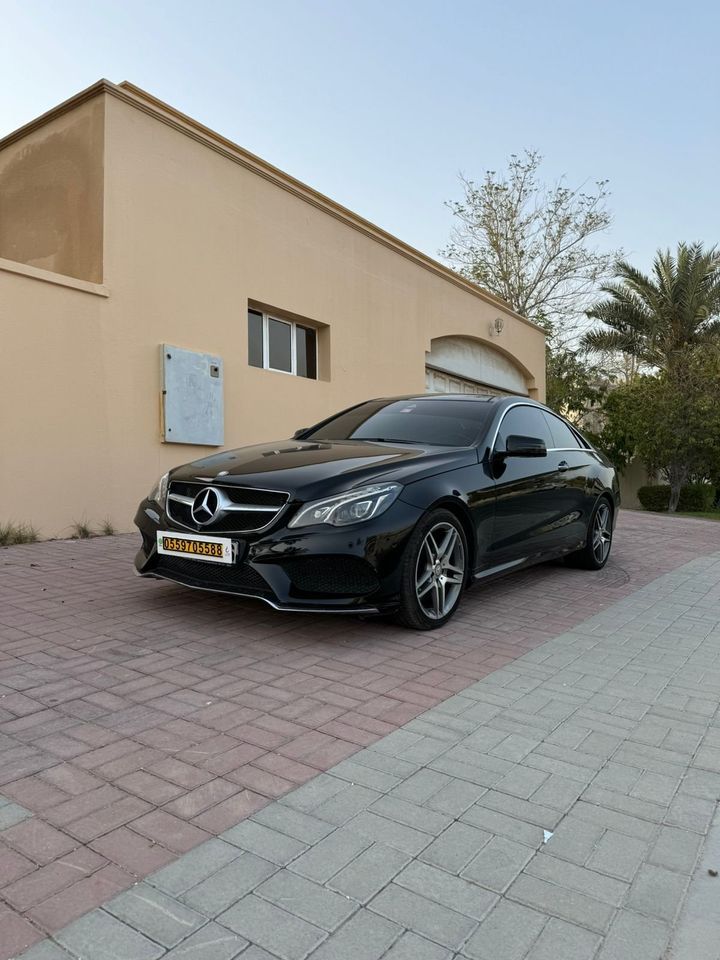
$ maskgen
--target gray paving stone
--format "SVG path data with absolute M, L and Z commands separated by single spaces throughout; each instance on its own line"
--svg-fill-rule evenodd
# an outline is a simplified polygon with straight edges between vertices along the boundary
M 71 960 L 71 955 L 64 950 L 57 944 L 50 940 L 43 940 L 21 954 L 23 960 Z
M 688 876 L 692 874 L 702 841 L 702 837 L 677 827 L 661 827 L 660 833 L 648 857 L 649 862 L 665 868 Z
M 550 774 L 536 791 L 530 797 L 533 803 L 565 812 L 576 802 L 582 790 L 582 785 L 577 782 L 568 779 L 556 774 Z M 502 782 L 497 787 L 502 790 Z
M 527 800 L 544 783 L 548 780 L 551 774 L 518 764 L 495 784 L 494 790 Z
M 457 950 L 477 925 L 477 921 L 471 919 L 402 887 L 392 883 L 371 901 L 369 909 L 404 927 L 448 948 Z
M 15 825 L 32 816 L 31 812 L 25 808 L 15 803 L 6 801 L 0 808 L 0 831 Z
M 272 803 L 255 813 L 251 819 L 265 826 L 310 845 L 316 843 L 334 830 L 333 825 L 301 811 L 286 807 L 276 803 Z
M 146 882 L 172 895 L 179 895 L 209 876 L 215 873 L 223 866 L 242 855 L 242 851 L 235 846 L 217 838 L 213 838 L 196 847 L 173 862 L 148 877 Z
M 598 845 L 605 832 L 604 827 L 577 818 L 571 811 L 556 828 L 545 847 L 546 851 L 552 855 L 581 865 L 585 864 Z
M 333 768 L 333 776 L 342 778 L 349 782 L 368 787 L 382 793 L 388 792 L 403 782 L 401 778 L 366 765 L 359 763 L 353 757 L 343 761 Z
M 532 849 L 527 846 L 502 837 L 493 837 L 477 856 L 461 871 L 461 876 L 499 893 L 503 893 L 516 878 L 533 855 Z
M 512 796 L 508 796 L 495 790 L 489 790 L 477 801 L 477 806 L 489 808 L 528 823 L 534 824 L 552 831 L 562 818 L 563 814 L 558 810 Z
M 422 768 L 406 780 L 402 781 L 389 792 L 389 796 L 417 804 L 422 804 L 444 787 L 453 782 L 450 777 L 427 768 Z
M 688 884 L 688 877 L 651 864 L 644 864 L 640 868 L 630 889 L 627 905 L 632 910 L 670 922 L 674 920 Z
M 73 955 L 81 958 L 92 957 L 92 960 L 117 960 L 122 957 L 134 960 L 155 960 L 165 952 L 164 948 L 102 910 L 96 909 L 76 920 L 55 935 L 56 940 Z
M 311 814 L 315 808 L 339 792 L 346 788 L 347 784 L 343 779 L 324 773 L 314 778 L 280 799 L 280 803 Z M 353 758 L 357 761 L 358 755 Z
M 336 826 L 341 826 L 361 811 L 366 809 L 375 801 L 382 796 L 379 792 L 358 784 L 345 784 L 345 789 L 341 791 L 323 803 L 313 809 L 313 815 Z
M 365 909 L 361 909 L 317 950 L 312 954 L 312 960 L 378 960 L 386 955 L 388 949 L 403 931 L 401 926 Z
M 494 909 L 464 946 L 463 953 L 474 960 L 524 960 L 533 944 L 536 941 L 548 920 L 547 916 L 529 908 L 501 899 Z
M 232 930 L 251 942 L 275 954 L 283 960 L 303 960 L 327 937 L 327 933 L 320 928 L 303 920 L 252 894 L 250 894 L 219 916 L 218 922 Z
M 432 835 L 378 815 L 370 811 L 365 811 L 349 822 L 347 827 L 371 841 L 385 843 L 411 855 L 416 856 L 431 842 Z
M 281 870 L 255 889 L 254 893 L 286 911 L 330 932 L 335 929 L 357 909 L 357 904 L 345 897 L 288 870 Z
M 661 804 L 668 805 L 671 801 L 680 781 L 676 778 L 669 777 L 650 771 L 645 771 L 630 791 L 631 796 Z
M 583 801 L 589 803 L 625 814 L 642 820 L 646 820 L 661 824 L 667 812 L 667 804 L 654 803 L 648 800 L 601 788 L 591 785 L 582 795 Z
M 180 899 L 192 908 L 209 917 L 214 917 L 239 900 L 277 870 L 277 866 L 250 853 L 242 853 L 240 857 L 234 860 L 183 893 Z
M 372 844 L 372 839 L 348 828 L 341 828 L 322 840 L 293 862 L 290 867 L 294 872 L 323 884 Z
M 401 779 L 407 778 L 419 769 L 419 765 L 405 760 L 401 760 L 367 748 L 352 755 L 352 761 L 354 762 L 391 775 Z
M 607 936 L 597 956 L 597 960 L 661 960 L 666 947 L 670 929 L 666 924 L 648 917 L 639 915 L 628 910 L 620 910 L 617 915 Z
M 633 838 L 611 831 L 607 831 L 598 843 L 596 848 L 587 861 L 587 866 L 593 870 L 628 881 L 632 880 L 639 866 L 645 858 L 648 850 L 648 841 Z
M 264 859 L 283 866 L 299 856 L 308 849 L 308 844 L 302 842 L 252 820 L 245 820 L 221 834 L 222 839 L 245 851 L 254 853 Z
M 600 937 L 585 929 L 552 917 L 548 922 L 527 956 L 527 960 L 592 960 L 601 941 Z
M 407 932 L 397 941 L 382 960 L 452 960 L 452 954 L 444 948 L 430 941 L 411 932 Z
M 688 795 L 695 796 L 714 801 L 720 798 L 720 774 L 694 768 L 690 768 L 687 772 L 682 782 L 683 792 Z
M 434 836 L 438 835 L 449 826 L 452 821 L 450 817 L 409 801 L 390 796 L 385 796 L 374 802 L 370 808 L 370 812 L 413 828 Z
M 561 887 L 523 873 L 511 886 L 505 895 L 510 899 L 521 902 L 540 911 L 588 928 L 603 934 L 607 929 L 614 913 L 614 908 L 603 902 L 580 893 L 565 886 Z
M 495 895 L 462 878 L 457 877 L 431 865 L 414 861 L 395 878 L 395 883 L 431 900 L 474 919 L 481 920 L 489 911 L 498 899 Z
M 426 806 L 455 818 L 459 817 L 463 813 L 484 794 L 487 788 L 460 779 L 451 779 L 448 784 L 430 797 L 426 802 Z
M 543 842 L 544 836 L 543 828 L 527 823 L 494 810 L 475 804 L 463 814 L 462 821 L 468 823 L 492 834 L 508 837 L 536 848 Z
M 461 822 L 454 822 L 427 847 L 420 853 L 420 859 L 435 866 L 439 867 L 457 875 L 492 838 L 492 834 Z
M 410 856 L 386 844 L 377 843 L 368 848 L 328 881 L 328 887 L 361 903 L 365 904 L 388 883 L 410 860 Z
M 210 922 L 165 954 L 163 960 L 232 960 L 248 947 L 248 941 L 224 927 L 212 922 Z M 251 960 L 251 954 L 246 952 L 243 955 L 244 960 Z
M 580 800 L 573 809 L 573 814 L 578 817 L 587 821 L 625 835 L 641 839 L 648 840 L 652 838 L 657 828 L 654 823 L 601 806 Z
M 532 860 L 524 870 L 527 874 L 558 885 L 572 889 L 614 906 L 620 906 L 628 890 L 628 884 L 580 866 L 564 861 L 540 852 Z
M 123 892 L 104 905 L 105 910 L 134 929 L 169 948 L 176 945 L 204 924 L 207 918 L 159 890 L 142 882 Z
M 701 834 L 706 834 L 714 813 L 716 805 L 713 801 L 684 793 L 681 788 L 675 796 L 669 808 L 665 819 L 667 824 L 682 827 Z
M 643 769 L 610 760 L 599 772 L 592 782 L 594 786 L 617 791 L 623 793 L 629 793 L 643 774 Z

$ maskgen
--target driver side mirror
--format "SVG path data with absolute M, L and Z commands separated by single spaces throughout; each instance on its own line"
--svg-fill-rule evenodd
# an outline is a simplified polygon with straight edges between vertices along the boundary
M 308 428 L 303 427 L 305 428 L 300 428 L 293 433 L 292 437 L 293 440 L 301 438 Z
M 504 453 L 504 457 L 547 457 L 547 450 L 545 442 L 539 438 L 516 435 L 510 435 L 506 441 L 506 449 Z

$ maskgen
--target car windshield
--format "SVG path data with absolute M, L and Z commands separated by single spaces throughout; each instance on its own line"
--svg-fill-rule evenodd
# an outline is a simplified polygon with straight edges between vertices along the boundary
M 371 401 L 336 416 L 306 435 L 304 439 L 318 441 L 361 440 L 460 447 L 473 445 L 487 429 L 494 409 L 489 403 L 477 400 L 417 398 L 397 401 Z

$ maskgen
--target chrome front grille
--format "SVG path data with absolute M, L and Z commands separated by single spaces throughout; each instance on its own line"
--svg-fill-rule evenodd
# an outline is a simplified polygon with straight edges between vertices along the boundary
M 193 531 L 205 531 L 209 533 L 243 533 L 260 531 L 270 526 L 277 518 L 289 501 L 289 494 L 285 492 L 205 482 L 183 481 L 170 481 L 167 499 L 167 514 L 177 524 Z M 221 508 L 217 517 L 208 523 L 197 523 L 192 515 L 192 507 L 198 493 L 209 488 L 220 494 Z

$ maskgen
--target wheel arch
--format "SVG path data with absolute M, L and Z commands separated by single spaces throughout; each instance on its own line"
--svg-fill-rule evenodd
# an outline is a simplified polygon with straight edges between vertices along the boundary
M 453 514 L 463 527 L 469 554 L 468 559 L 466 580 L 471 583 L 476 558 L 477 546 L 475 540 L 474 528 L 469 510 L 462 500 L 445 495 L 429 505 L 424 515 L 438 509 L 444 509 Z

